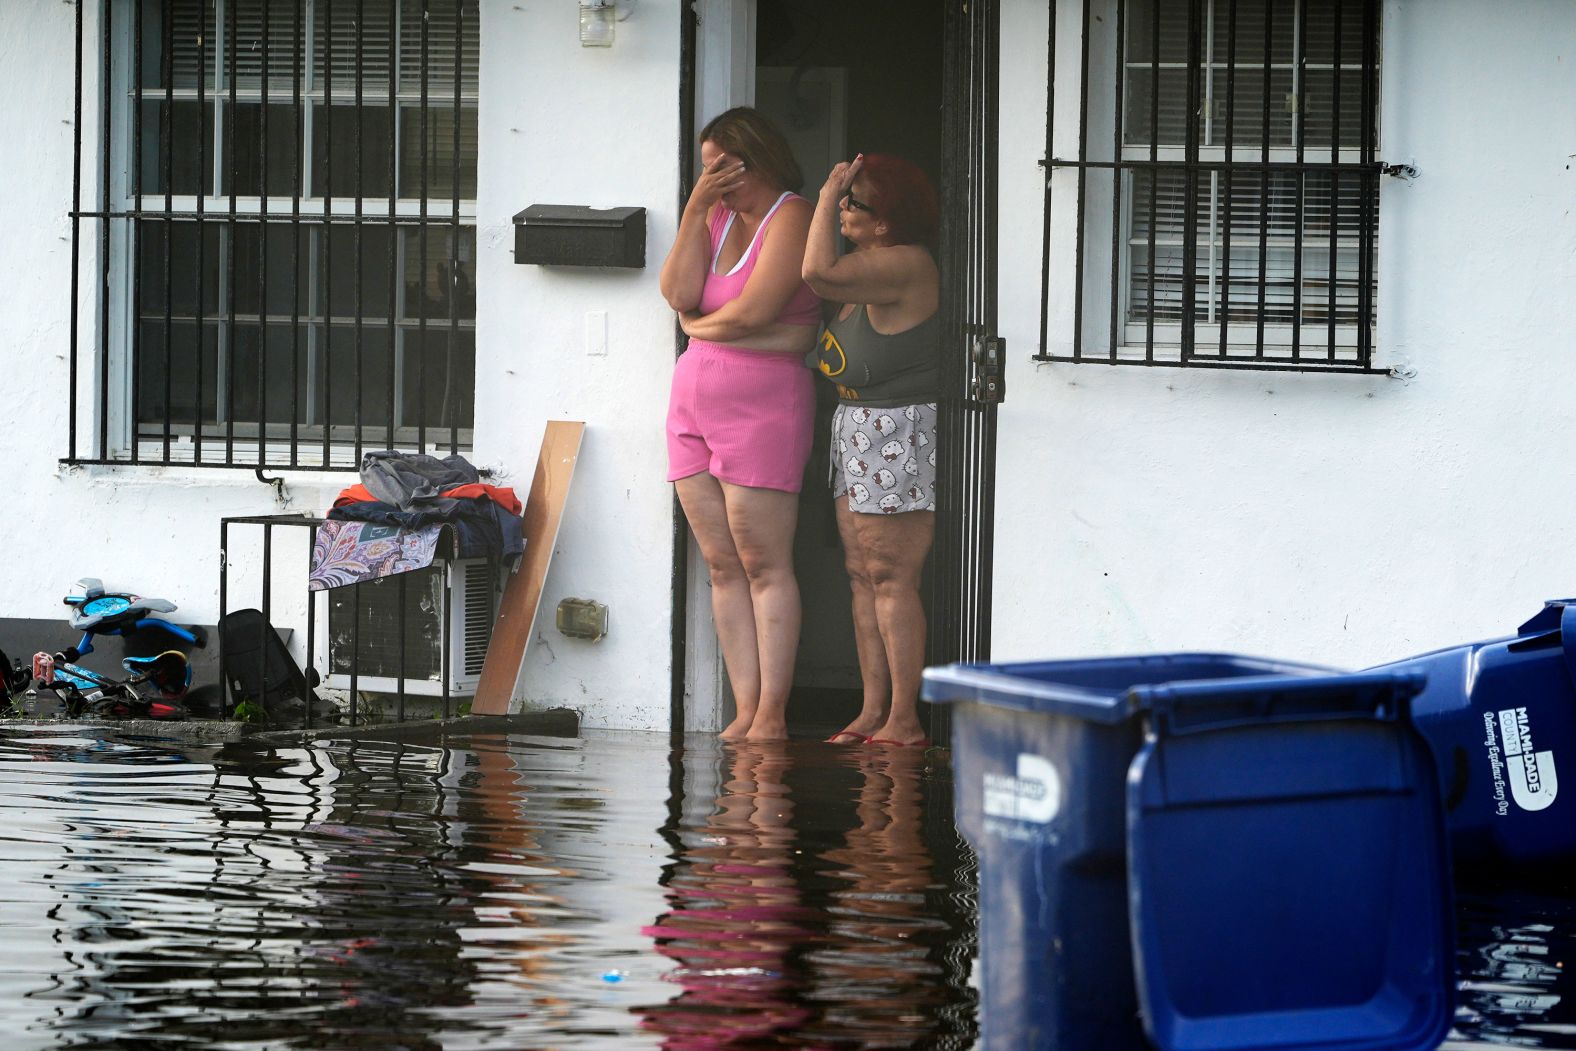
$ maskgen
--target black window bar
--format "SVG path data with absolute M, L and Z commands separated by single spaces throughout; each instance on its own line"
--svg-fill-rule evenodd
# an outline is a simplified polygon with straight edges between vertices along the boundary
M 479 35 L 475 0 L 78 0 L 76 51 L 76 116 L 68 463 L 355 470 L 365 449 L 461 450 L 471 444 L 475 395 L 475 207 Z M 96 295 L 79 298 L 83 267 L 96 268 Z M 97 102 L 97 135 L 82 124 Z
M 1360 373 L 1387 373 L 1373 364 L 1379 177 L 1406 171 L 1378 161 L 1379 0 L 1081 0 L 1077 159 L 1056 156 L 1057 15 L 1070 0 L 1052 4 L 1049 40 L 1042 285 L 1039 361 Z M 1076 172 L 1070 344 L 1050 332 L 1053 305 L 1068 277 L 1053 268 L 1053 188 L 1059 168 Z M 1110 225 L 1109 252 L 1092 230 Z

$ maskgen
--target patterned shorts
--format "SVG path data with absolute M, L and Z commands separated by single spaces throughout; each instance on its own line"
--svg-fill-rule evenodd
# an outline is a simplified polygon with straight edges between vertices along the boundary
M 936 403 L 877 408 L 839 403 L 832 418 L 831 486 L 834 499 L 847 494 L 850 511 L 877 514 L 935 510 L 938 411 Z

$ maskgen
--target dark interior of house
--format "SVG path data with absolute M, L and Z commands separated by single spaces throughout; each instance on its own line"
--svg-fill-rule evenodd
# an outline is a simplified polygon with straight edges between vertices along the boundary
M 851 5 L 830 0 L 761 0 L 757 12 L 757 106 L 779 122 L 793 146 L 806 178 L 801 192 L 813 201 L 833 164 L 861 153 L 896 153 L 916 162 L 939 184 L 942 149 L 942 101 L 943 10 L 940 4 L 882 0 Z M 853 640 L 848 588 L 827 479 L 827 433 L 836 398 L 830 384 L 820 384 L 816 430 L 817 438 L 801 497 L 795 559 L 805 613 L 795 676 L 795 721 L 835 728 L 857 709 L 860 701 L 858 662 Z

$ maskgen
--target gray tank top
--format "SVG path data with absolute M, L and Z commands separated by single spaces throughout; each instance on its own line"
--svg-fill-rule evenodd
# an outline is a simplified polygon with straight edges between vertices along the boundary
M 823 329 L 816 352 L 819 371 L 837 385 L 840 401 L 876 407 L 887 407 L 936 402 L 940 393 L 940 311 L 906 331 L 892 335 L 877 332 L 869 322 L 865 304 L 858 304 L 846 320 L 832 319 Z

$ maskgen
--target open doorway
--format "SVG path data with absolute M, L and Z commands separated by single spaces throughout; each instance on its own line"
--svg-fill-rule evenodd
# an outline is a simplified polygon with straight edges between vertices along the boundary
M 943 98 L 944 10 L 941 1 L 871 0 L 854 5 L 835 0 L 758 0 L 755 15 L 755 105 L 784 128 L 805 174 L 804 195 L 813 200 L 833 164 L 859 153 L 897 153 L 920 165 L 939 186 L 943 154 Z M 841 727 L 859 710 L 860 689 L 847 582 L 827 478 L 828 434 L 836 397 L 829 383 L 820 387 L 814 449 L 801 497 L 794 555 L 804 610 L 791 719 L 804 729 Z

